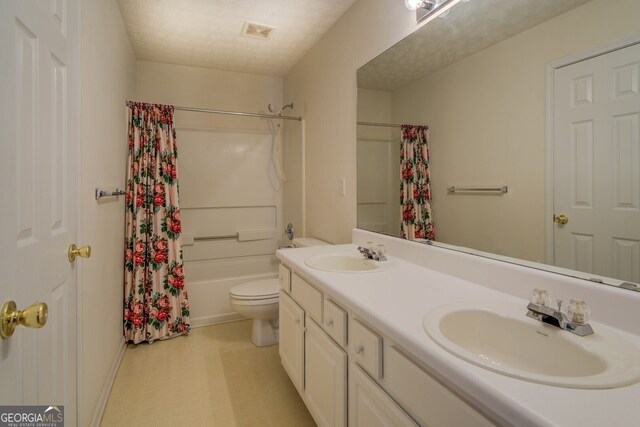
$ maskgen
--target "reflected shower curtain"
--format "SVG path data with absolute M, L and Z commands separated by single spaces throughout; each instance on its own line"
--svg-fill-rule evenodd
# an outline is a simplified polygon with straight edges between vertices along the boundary
M 189 305 L 184 283 L 180 213 L 178 199 L 178 191 L 176 133 L 173 120 L 173 106 L 128 102 L 128 136 L 129 152 L 127 172 L 124 301 L 124 335 L 127 342 L 137 343 L 172 337 L 190 332 Z
M 428 138 L 428 128 L 424 126 L 402 125 L 401 130 L 401 140 L 400 155 L 401 167 L 400 188 L 401 222 L 400 230 L 402 238 L 413 240 L 418 238 L 434 240 L 434 230 L 432 222 L 429 161 Z

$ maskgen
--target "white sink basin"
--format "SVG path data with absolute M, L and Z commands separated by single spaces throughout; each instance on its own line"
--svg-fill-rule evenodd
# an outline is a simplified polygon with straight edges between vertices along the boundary
M 374 261 L 369 259 L 365 259 L 361 254 L 352 252 L 335 252 L 331 253 L 314 255 L 305 259 L 305 264 L 310 267 L 316 269 L 330 272 L 353 273 L 367 273 L 376 272 L 387 269 L 392 265 L 392 261 Z
M 611 329 L 599 324 L 592 324 L 595 334 L 582 337 L 526 317 L 526 307 L 513 304 L 475 302 L 471 303 L 459 303 L 438 308 L 424 317 L 423 326 L 429 336 L 447 351 L 465 360 L 487 369 L 506 375 L 538 383 L 573 388 L 614 388 L 634 383 L 640 380 L 640 350 Z

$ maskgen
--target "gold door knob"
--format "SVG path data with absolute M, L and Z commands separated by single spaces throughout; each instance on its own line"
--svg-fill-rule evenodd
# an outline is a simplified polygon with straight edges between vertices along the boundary
M 1 327 L 0 328 L 0 336 L 4 339 L 11 337 L 17 325 L 22 325 L 31 328 L 41 328 L 46 324 L 48 316 L 48 306 L 44 303 L 36 303 L 21 311 L 17 310 L 16 302 L 12 301 L 6 301 L 0 312 Z
M 68 258 L 70 262 L 74 262 L 77 256 L 85 258 L 89 258 L 91 255 L 91 247 L 89 246 L 85 246 L 78 248 L 77 248 L 75 244 L 71 244 L 69 247 L 68 252 Z
M 554 215 L 553 219 L 555 223 L 562 225 L 567 224 L 569 220 L 569 218 L 565 215 L 560 215 L 556 216 Z

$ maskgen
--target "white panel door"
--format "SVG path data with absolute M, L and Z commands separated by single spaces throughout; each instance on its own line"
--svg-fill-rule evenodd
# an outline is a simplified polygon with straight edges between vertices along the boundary
M 554 224 L 554 263 L 558 266 L 632 282 L 640 282 L 640 43 L 554 70 L 554 214 L 568 216 L 567 224 Z
M 68 425 L 76 425 L 76 286 L 75 269 L 67 259 L 67 246 L 76 239 L 77 180 L 78 122 L 79 57 L 77 3 L 73 0 L 1 0 L 0 5 L 0 182 L 1 195 L 0 248 L 0 304 L 13 299 L 20 310 L 36 302 L 45 302 L 49 308 L 48 322 L 43 329 L 29 329 L 18 325 L 12 337 L 0 340 L 0 374 L 5 386 L 0 389 L 0 404 L 30 404 L 65 405 L 65 420 Z

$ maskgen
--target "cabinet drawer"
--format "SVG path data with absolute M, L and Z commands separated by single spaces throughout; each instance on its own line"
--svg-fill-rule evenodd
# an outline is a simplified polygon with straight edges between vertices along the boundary
M 291 291 L 291 270 L 282 264 L 280 264 L 279 267 L 279 283 L 280 287 L 288 293 L 292 292 Z
M 341 346 L 346 346 L 347 338 L 347 313 L 341 308 L 329 299 L 324 299 L 324 311 L 323 320 L 324 318 L 323 328 L 329 336 L 330 336 Z
M 379 335 L 357 320 L 354 319 L 349 322 L 350 327 L 349 336 L 350 347 L 353 358 L 361 367 L 376 379 L 382 378 L 382 339 Z
M 293 273 L 291 275 L 291 295 L 296 302 L 305 310 L 307 314 L 319 323 L 322 323 L 322 302 L 323 298 L 322 293 L 301 278 L 297 274 Z
M 385 350 L 384 370 L 385 376 L 385 387 L 396 400 L 401 405 L 422 424 L 432 426 L 493 426 L 493 424 L 479 412 L 439 382 L 417 365 L 394 346 L 387 346 Z

